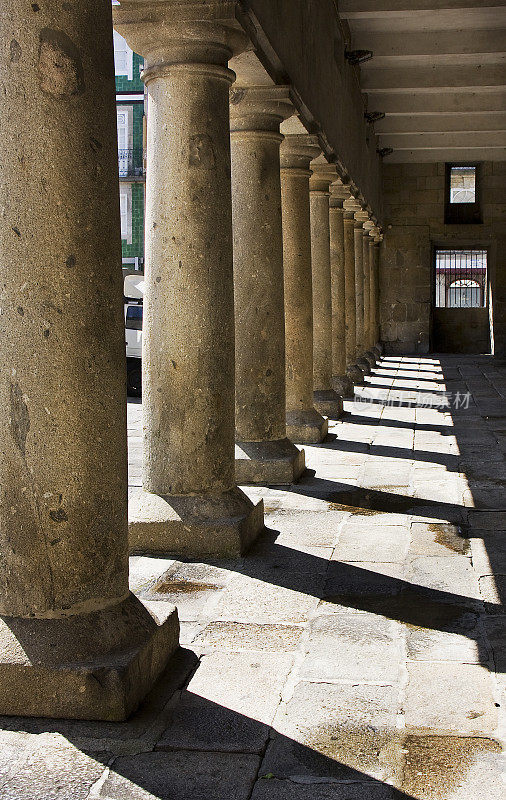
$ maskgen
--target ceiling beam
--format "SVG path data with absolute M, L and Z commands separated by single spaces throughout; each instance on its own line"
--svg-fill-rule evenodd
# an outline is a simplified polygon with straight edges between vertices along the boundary
M 364 92 L 404 91 L 409 90 L 414 92 L 419 91 L 429 92 L 434 91 L 445 91 L 452 92 L 467 89 L 501 88 L 506 87 L 506 72 L 503 67 L 496 65 L 474 66 L 434 66 L 406 67 L 402 69 L 363 69 L 361 76 L 361 86 Z
M 497 131 L 506 129 L 506 112 L 500 113 L 493 114 L 454 114 L 414 115 L 410 116 L 390 115 L 374 124 L 375 133 L 382 135 L 386 133 L 396 134 L 432 132 L 437 133 L 465 131 L 473 132 L 482 131 Z
M 480 9 L 506 7 L 506 0 L 339 0 L 338 4 L 339 14 L 342 18 L 352 19 L 365 15 L 380 16 L 408 12 L 422 12 L 443 10 Z
M 451 112 L 457 114 L 481 113 L 479 114 L 503 113 L 506 106 L 506 91 L 488 92 L 462 92 L 457 91 L 445 93 L 422 93 L 404 92 L 377 94 L 370 94 L 368 105 L 368 111 L 380 111 L 389 114 L 402 114 L 406 115 L 421 114 L 446 114 Z
M 440 148 L 442 149 L 410 150 L 396 150 L 390 155 L 385 158 L 384 164 L 394 163 L 447 162 L 501 161 L 506 161 L 506 148 Z
M 397 149 L 439 149 L 447 147 L 452 148 L 494 148 L 498 147 L 506 149 L 506 131 L 483 131 L 479 132 L 459 131 L 440 133 L 417 133 L 395 134 L 381 133 L 381 146 L 388 146 Z
M 485 30 L 461 31 L 456 36 L 454 31 L 418 31 L 404 32 L 401 36 L 397 33 L 359 32 L 353 37 L 353 49 L 367 49 L 373 52 L 373 59 L 362 66 L 363 71 L 373 68 L 390 67 L 398 68 L 407 65 L 429 65 L 446 64 L 450 65 L 479 63 L 484 64 L 502 63 L 506 56 L 506 28 L 495 30 Z

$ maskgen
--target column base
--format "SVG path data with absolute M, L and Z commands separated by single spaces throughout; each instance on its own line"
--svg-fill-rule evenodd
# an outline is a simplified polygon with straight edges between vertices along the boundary
M 342 416 L 343 410 L 343 402 L 342 397 L 337 394 L 337 392 L 332 389 L 330 390 L 325 390 L 315 391 L 313 394 L 313 404 L 315 409 L 321 414 L 333 419 L 338 419 Z
M 359 358 L 358 357 L 356 363 L 365 375 L 370 375 L 371 373 L 371 366 L 368 360 L 363 356 Z
M 372 369 L 376 366 L 376 360 L 377 362 L 376 354 L 371 350 L 373 349 L 369 350 L 364 354 L 364 358 L 368 361 Z
M 372 349 L 377 355 L 378 359 L 379 357 L 380 359 L 383 354 L 384 350 L 384 348 L 382 344 L 383 343 L 377 342 Z
M 308 409 L 301 411 L 288 411 L 286 416 L 287 424 L 287 432 L 288 438 L 294 442 L 309 444 L 318 444 L 324 440 L 328 431 L 328 421 L 314 409 Z
M 244 554 L 264 527 L 263 510 L 263 500 L 255 506 L 239 488 L 235 488 L 220 494 L 172 495 L 159 495 L 142 490 L 133 497 L 129 505 L 129 540 L 131 553 L 139 554 L 200 558 L 204 557 L 221 558 L 236 557 Z
M 236 442 L 235 472 L 237 484 L 253 484 L 286 485 L 296 482 L 305 470 L 305 455 L 303 450 L 299 450 L 289 439 L 285 438 L 281 440 L 254 442 Z
M 346 374 L 351 380 L 354 385 L 364 385 L 364 373 L 356 363 L 347 367 Z
M 343 398 L 354 398 L 354 386 L 353 382 L 348 374 L 343 375 L 334 375 L 332 381 L 335 392 Z
M 156 619 L 134 595 L 130 594 L 125 600 L 114 606 L 90 613 L 55 619 L 0 617 L 0 714 L 7 715 L 115 721 L 125 721 L 136 709 L 163 670 L 179 644 L 179 625 L 176 608 L 166 612 L 163 620 Z

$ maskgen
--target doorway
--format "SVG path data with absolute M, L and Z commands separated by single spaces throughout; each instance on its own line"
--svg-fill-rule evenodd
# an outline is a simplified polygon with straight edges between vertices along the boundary
M 436 352 L 444 352 L 478 354 L 490 352 L 490 334 L 488 300 L 488 251 L 484 248 L 461 248 L 437 247 L 434 251 L 433 280 L 432 337 L 432 349 Z

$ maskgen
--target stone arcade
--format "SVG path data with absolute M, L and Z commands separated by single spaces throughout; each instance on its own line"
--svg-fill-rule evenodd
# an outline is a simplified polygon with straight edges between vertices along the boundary
M 496 703 L 488 682 L 499 636 L 498 598 L 504 555 L 494 535 L 504 528 L 504 455 L 506 320 L 504 37 L 506 3 L 499 0 L 120 0 L 39 1 L 2 0 L 0 142 L 0 414 L 0 715 L 117 722 L 129 719 L 163 674 L 174 683 L 155 742 L 114 750 L 113 734 L 98 733 L 84 754 L 172 758 L 201 750 L 210 757 L 203 768 L 237 784 L 204 790 L 193 774 L 179 797 L 229 798 L 342 800 L 340 780 L 352 786 L 350 800 L 391 799 L 394 784 L 407 800 L 444 797 L 415 782 L 415 749 L 434 737 L 485 741 L 492 788 L 486 798 L 495 800 Z M 129 404 L 128 434 L 142 436 L 142 477 L 129 487 L 113 42 L 113 27 L 143 60 L 147 100 L 143 408 Z M 220 682 L 251 652 L 256 656 L 233 682 L 245 685 L 226 725 L 188 741 L 195 717 L 229 696 Z M 430 662 L 463 682 L 466 722 L 456 722 L 458 711 L 432 713 Z M 205 670 L 181 677 L 181 643 L 207 655 L 229 633 L 232 653 L 203 685 Z M 245 701 L 264 650 L 275 654 L 284 681 L 276 684 L 276 664 L 261 672 L 277 705 L 257 712 Z M 327 721 L 361 685 L 356 741 L 342 720 L 326 743 Z M 435 259 L 440 251 L 475 260 L 469 274 L 444 260 L 446 306 L 435 297 Z M 81 798 L 138 798 L 103 770 Z M 456 223 L 453 174 L 457 164 L 472 192 Z M 382 713 L 386 695 L 398 696 L 402 669 L 409 677 L 404 708 Z M 344 773 L 301 756 L 297 746 L 331 762 L 335 740 Z M 150 774 L 146 797 L 173 798 Z M 469 395 L 462 418 L 440 404 Z M 425 389 L 441 402 L 432 416 L 418 394 Z M 310 708 L 319 727 L 306 735 L 300 721 Z M 465 605 L 467 619 L 449 620 L 447 608 Z M 406 655 L 377 653 L 403 639 Z M 243 767 L 215 766 L 223 756 L 243 759 Z M 142 783 L 133 766 L 120 780 Z M 480 300 L 471 299 L 479 272 Z

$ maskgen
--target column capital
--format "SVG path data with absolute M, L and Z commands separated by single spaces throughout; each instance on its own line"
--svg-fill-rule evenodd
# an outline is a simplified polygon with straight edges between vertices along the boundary
M 355 228 L 359 229 L 363 227 L 365 222 L 369 221 L 369 212 L 363 209 L 355 212 L 354 216 L 355 222 Z
M 281 169 L 296 170 L 301 170 L 306 173 L 308 177 L 312 174 L 309 169 L 310 162 L 320 154 L 321 150 L 317 136 L 308 134 L 290 134 L 285 136 L 284 140 L 281 145 L 280 154 Z
M 337 180 L 332 183 L 330 187 L 330 208 L 337 208 L 346 211 L 345 204 L 351 197 L 350 185 L 338 177 Z
M 231 0 L 210 0 L 204 4 L 195 0 L 121 0 L 120 6 L 113 6 L 113 26 L 126 40 L 133 51 L 143 56 L 146 62 L 146 74 L 174 63 L 207 63 L 225 66 L 230 59 L 244 51 L 248 43 L 248 38 L 236 19 L 235 14 L 236 3 Z
M 337 170 L 335 165 L 328 162 L 322 154 L 310 163 L 311 174 L 310 181 L 310 191 L 320 193 L 329 194 L 329 188 L 331 183 L 336 180 Z
M 230 90 L 230 109 L 231 131 L 265 131 L 277 133 L 282 141 L 279 129 L 280 123 L 294 114 L 294 107 L 290 97 L 290 88 L 286 86 L 253 86 L 243 87 L 233 85 Z

